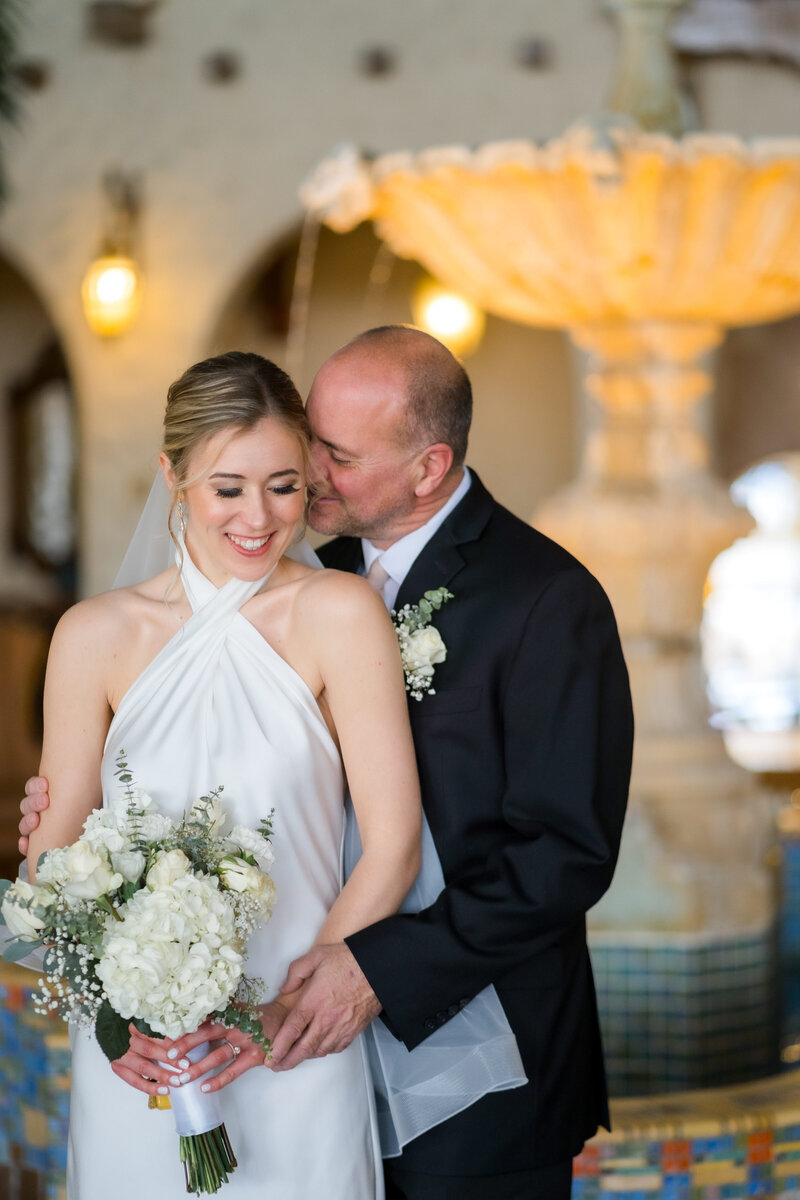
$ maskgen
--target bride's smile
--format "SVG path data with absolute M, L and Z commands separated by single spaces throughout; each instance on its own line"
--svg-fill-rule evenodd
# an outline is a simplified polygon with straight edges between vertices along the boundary
M 267 574 L 290 546 L 303 516 L 305 505 L 305 465 L 303 449 L 297 436 L 275 417 L 266 417 L 250 429 L 236 431 L 222 430 L 205 440 L 192 455 L 188 464 L 187 481 L 178 491 L 185 508 L 185 544 L 194 562 L 208 578 L 219 587 L 230 578 L 253 579 Z M 168 463 L 162 463 L 169 487 L 174 491 L 177 482 Z

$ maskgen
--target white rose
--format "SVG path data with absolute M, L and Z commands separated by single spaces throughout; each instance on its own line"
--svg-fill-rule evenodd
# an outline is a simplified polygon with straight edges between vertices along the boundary
M 418 670 L 428 668 L 445 661 L 447 652 L 445 644 L 438 630 L 431 625 L 410 634 L 404 648 L 404 657 L 407 667 L 412 670 Z
M 145 855 L 140 851 L 126 850 L 118 853 L 111 853 L 111 862 L 114 870 L 120 873 L 126 882 L 135 882 L 142 876 L 146 863 Z
M 33 912 L 35 908 L 46 908 L 51 906 L 56 898 L 50 889 L 32 885 L 23 880 L 18 880 L 6 891 L 2 906 L 2 916 L 8 928 L 13 935 L 22 937 L 28 940 L 36 940 L 40 931 L 47 923 Z
M 226 816 L 218 796 L 208 796 L 194 803 L 188 818 L 210 826 L 210 836 L 216 836 L 221 830 L 226 820 Z
M 122 876 L 114 871 L 106 856 L 98 852 L 86 841 L 79 840 L 70 846 L 49 852 L 37 873 L 40 882 L 47 882 L 61 888 L 66 895 L 76 899 L 96 899 L 117 889 L 123 882 Z
M 153 890 L 169 887 L 177 880 L 188 873 L 191 864 L 187 856 L 179 848 L 160 854 L 148 872 L 146 880 L 148 887 Z
M 226 837 L 226 840 L 254 857 L 261 871 L 267 872 L 274 863 L 274 855 L 270 841 L 256 831 L 246 827 L 237 825 L 232 830 Z
M 272 878 L 241 858 L 225 858 L 220 865 L 220 876 L 223 886 L 242 894 L 246 894 L 258 901 L 263 912 L 271 908 L 275 899 L 276 891 Z

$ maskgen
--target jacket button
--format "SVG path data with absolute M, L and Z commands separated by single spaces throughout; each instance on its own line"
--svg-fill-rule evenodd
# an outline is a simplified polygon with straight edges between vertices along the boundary
M 432 1032 L 436 1030 L 438 1026 L 436 1021 L 432 1018 L 427 1018 L 424 1023 L 424 1027 L 428 1032 Z

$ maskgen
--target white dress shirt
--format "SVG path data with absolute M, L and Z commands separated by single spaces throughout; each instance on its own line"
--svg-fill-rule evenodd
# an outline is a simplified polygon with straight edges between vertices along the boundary
M 367 539 L 361 539 L 364 562 L 363 574 L 367 573 L 375 560 L 379 558 L 389 577 L 380 592 L 389 610 L 393 609 L 401 586 L 412 565 L 431 538 L 469 490 L 472 481 L 469 471 L 465 466 L 460 483 L 444 506 L 433 515 L 425 524 L 401 538 L 385 550 L 378 549 Z

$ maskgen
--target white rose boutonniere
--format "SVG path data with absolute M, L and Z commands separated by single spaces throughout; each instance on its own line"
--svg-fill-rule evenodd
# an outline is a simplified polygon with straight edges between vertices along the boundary
M 445 661 L 448 650 L 439 632 L 431 623 L 433 613 L 454 596 L 444 587 L 426 592 L 417 605 L 406 605 L 398 612 L 392 612 L 392 618 L 397 631 L 406 683 L 406 689 L 415 700 L 422 700 L 424 695 L 436 694 L 432 684 L 435 666 Z

